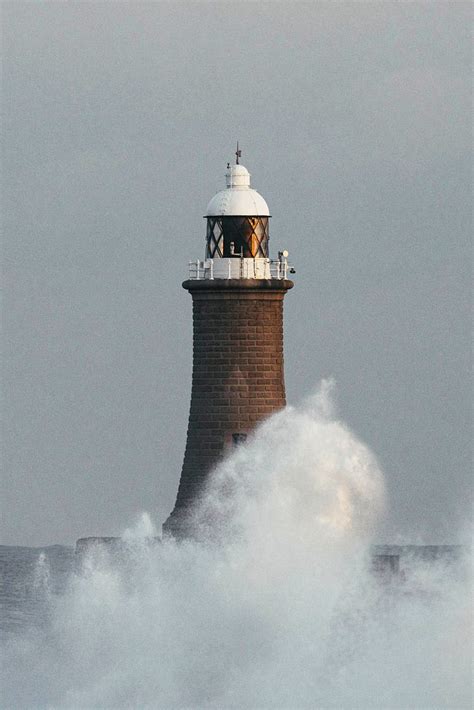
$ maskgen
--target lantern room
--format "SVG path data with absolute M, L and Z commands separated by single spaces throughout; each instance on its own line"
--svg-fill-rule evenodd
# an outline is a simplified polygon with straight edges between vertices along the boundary
M 269 220 L 270 216 L 268 206 L 263 197 L 255 190 L 250 187 L 250 174 L 246 168 L 238 163 L 234 165 L 227 164 L 226 181 L 226 188 L 215 195 L 209 203 L 206 212 L 207 227 L 206 242 L 206 258 L 269 258 Z

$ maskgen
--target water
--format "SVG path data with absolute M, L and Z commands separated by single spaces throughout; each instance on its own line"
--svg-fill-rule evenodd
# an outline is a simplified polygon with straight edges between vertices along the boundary
M 2 549 L 2 562 L 5 568 L 2 708 L 396 708 L 471 708 L 471 598 L 468 560 L 408 561 L 395 579 L 380 578 L 371 571 L 371 548 L 386 504 L 382 474 L 374 455 L 333 415 L 327 386 L 300 407 L 277 414 L 216 471 L 212 484 L 196 513 L 197 539 L 180 545 L 172 541 L 153 543 L 154 525 L 147 515 L 124 533 L 126 551 L 119 556 L 97 546 L 76 566 L 70 548 L 53 548 L 41 552 L 23 548 Z

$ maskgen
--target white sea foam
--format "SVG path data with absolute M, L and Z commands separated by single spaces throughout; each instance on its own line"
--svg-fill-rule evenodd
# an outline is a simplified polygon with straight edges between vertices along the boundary
M 470 708 L 470 604 L 468 583 L 457 569 L 437 565 L 415 566 L 409 578 L 394 584 L 381 584 L 370 571 L 369 551 L 384 504 L 383 478 L 374 455 L 333 414 L 328 383 L 298 408 L 289 408 L 264 423 L 251 439 L 218 468 L 195 516 L 200 539 L 179 544 L 171 540 L 151 545 L 155 530 L 147 515 L 124 535 L 129 549 L 124 563 L 104 554 L 90 556 L 81 574 L 73 576 L 67 594 L 55 600 L 49 633 L 17 641 L 6 653 L 6 707 L 97 708 L 447 708 Z

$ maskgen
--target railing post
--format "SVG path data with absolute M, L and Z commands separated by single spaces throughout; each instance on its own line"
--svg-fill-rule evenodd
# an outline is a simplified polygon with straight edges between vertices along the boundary
M 211 259 L 210 266 L 210 279 L 212 280 L 214 279 L 213 268 L 213 259 Z

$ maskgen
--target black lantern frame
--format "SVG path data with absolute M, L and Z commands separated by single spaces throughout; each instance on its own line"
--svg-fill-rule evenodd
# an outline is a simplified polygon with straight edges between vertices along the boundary
M 206 258 L 230 258 L 234 257 L 255 258 L 268 258 L 269 230 L 269 217 L 253 216 L 207 216 Z

